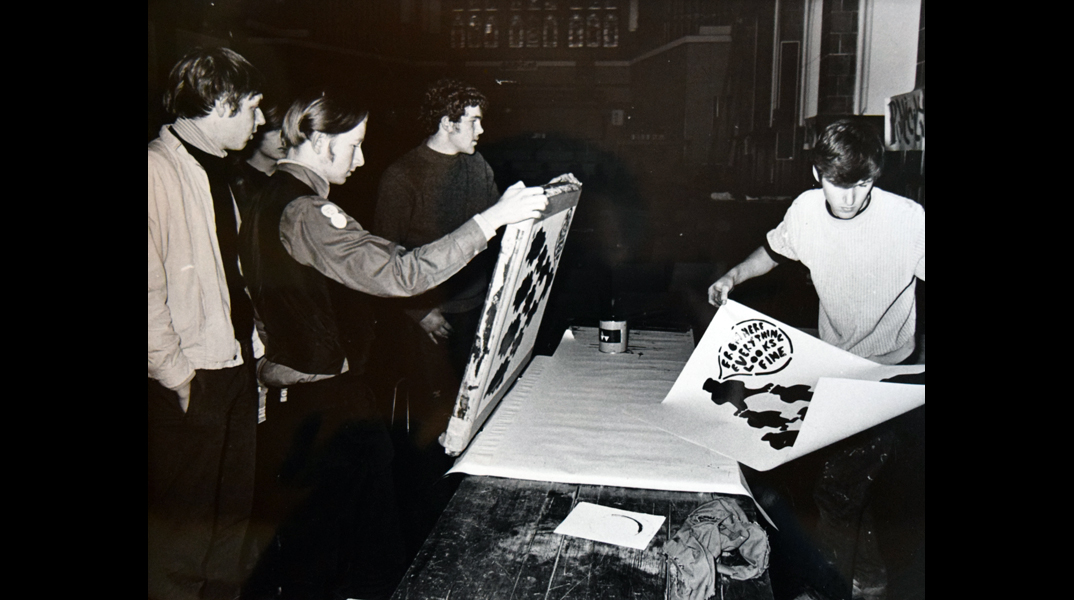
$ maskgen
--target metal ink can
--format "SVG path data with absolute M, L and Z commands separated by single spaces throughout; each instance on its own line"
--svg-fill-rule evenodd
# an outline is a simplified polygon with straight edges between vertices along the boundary
M 598 332 L 599 350 L 605 353 L 617 353 L 626 352 L 628 345 L 628 326 L 617 295 L 611 294 L 602 300 Z
M 599 323 L 598 335 L 599 341 L 599 351 L 606 353 L 619 353 L 626 352 L 628 345 L 628 328 L 626 320 L 601 320 Z

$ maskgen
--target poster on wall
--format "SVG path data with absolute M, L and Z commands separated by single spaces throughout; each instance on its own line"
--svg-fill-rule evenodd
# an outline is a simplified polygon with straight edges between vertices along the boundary
M 924 89 L 920 88 L 907 93 L 888 97 L 885 106 L 885 142 L 888 150 L 925 150 L 925 102 Z
M 470 357 L 447 429 L 438 439 L 448 454 L 454 456 L 461 453 L 529 361 L 583 184 L 571 174 L 563 174 L 544 185 L 549 203 L 541 218 L 507 226 L 502 237 L 500 254 L 492 276 Z
M 924 365 L 884 366 L 842 350 L 736 302 L 728 301 L 717 313 L 662 404 L 626 409 L 632 416 L 763 472 L 833 443 L 925 404 Z

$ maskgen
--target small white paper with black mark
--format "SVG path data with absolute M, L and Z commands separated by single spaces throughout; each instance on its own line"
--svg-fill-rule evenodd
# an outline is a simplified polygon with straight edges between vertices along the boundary
M 666 517 L 622 510 L 580 501 L 554 532 L 557 533 L 641 550 L 646 548 L 664 521 Z

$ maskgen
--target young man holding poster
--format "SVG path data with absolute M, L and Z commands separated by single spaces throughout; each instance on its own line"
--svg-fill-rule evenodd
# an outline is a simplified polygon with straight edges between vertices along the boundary
M 781 223 L 767 234 L 765 244 L 713 283 L 708 292 L 710 304 L 721 306 L 735 286 L 766 273 L 787 260 L 798 260 L 808 267 L 820 301 L 818 322 L 820 338 L 829 344 L 881 364 L 913 364 L 916 359 L 915 337 L 916 315 L 915 290 L 917 279 L 925 280 L 925 210 L 916 202 L 875 187 L 883 166 L 884 147 L 880 135 L 871 127 L 855 120 L 839 120 L 826 128 L 814 148 L 813 173 L 822 188 L 804 192 L 792 204 Z M 855 598 L 882 598 L 886 587 L 886 573 L 879 553 L 868 507 L 870 484 L 893 454 L 896 437 L 889 424 L 879 425 L 829 448 L 821 476 L 813 495 L 820 513 L 818 534 L 824 555 L 843 580 L 827 590 L 838 597 Z

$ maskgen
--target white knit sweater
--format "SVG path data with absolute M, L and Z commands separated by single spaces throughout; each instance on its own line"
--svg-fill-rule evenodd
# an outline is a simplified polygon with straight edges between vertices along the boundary
M 896 364 L 913 352 L 916 321 L 915 277 L 925 281 L 925 212 L 922 206 L 908 199 L 874 187 L 867 209 L 848 221 L 835 218 L 826 210 L 823 190 L 817 189 L 805 192 L 794 201 L 780 224 L 766 235 L 772 249 L 807 266 L 820 300 L 818 325 L 821 339 L 844 350 L 882 364 Z

